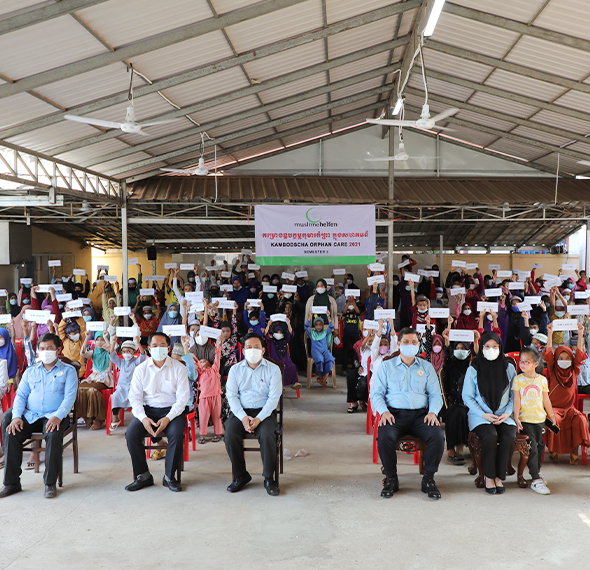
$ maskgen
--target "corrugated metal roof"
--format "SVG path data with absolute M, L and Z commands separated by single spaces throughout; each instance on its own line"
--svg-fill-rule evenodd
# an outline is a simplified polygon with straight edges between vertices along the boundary
M 532 121 L 560 128 L 575 133 L 581 134 L 583 135 L 590 134 L 590 114 L 587 121 L 586 121 L 566 116 L 546 110 L 541 110 L 531 118 Z
M 361 3 L 356 0 L 325 0 L 326 6 L 327 20 L 328 24 L 350 18 L 369 11 L 400 2 L 402 0 L 389 1 L 391 0 L 363 0 Z
M 534 160 L 539 157 L 544 155 L 548 152 L 543 149 L 532 147 L 512 140 L 504 139 L 499 139 L 499 140 L 486 147 L 514 157 L 523 158 L 530 160 Z
M 55 107 L 27 93 L 20 93 L 2 100 L 0 107 L 0 125 L 7 127 L 55 112 Z
M 0 4 L 0 14 L 4 15 L 12 12 L 16 12 L 26 8 L 34 7 L 36 8 L 46 3 L 38 0 L 3 0 Z
M 477 92 L 469 99 L 469 103 L 500 112 L 504 112 L 508 115 L 515 116 L 521 118 L 525 118 L 534 113 L 538 109 L 535 107 L 507 99 L 498 97 L 487 93 Z
M 300 93 L 319 87 L 323 86 L 327 84 L 326 73 L 320 73 L 297 81 L 288 83 L 278 87 L 266 90 L 260 93 L 260 97 L 264 104 L 270 103 Z
M 426 48 L 424 51 L 425 70 L 432 70 L 446 73 L 446 74 L 478 82 L 482 82 L 485 78 L 489 76 L 493 69 L 492 67 L 479 63 L 470 61 L 430 49 Z
M 551 101 L 565 90 L 563 87 L 513 73 L 498 69 L 495 69 L 485 82 L 485 84 L 494 87 L 510 92 L 520 94 L 526 93 L 528 97 L 542 101 Z
M 334 36 L 328 38 L 328 50 L 329 58 L 332 59 L 393 39 L 395 27 L 398 16 L 393 16 L 366 25 L 359 28 L 344 31 Z
M 510 19 L 525 23 L 529 23 L 538 12 L 540 8 L 544 5 L 545 0 L 519 0 L 515 3 L 514 0 L 485 0 L 485 11 L 491 14 L 506 17 L 506 14 L 510 14 Z M 481 0 L 454 0 L 455 4 L 478 10 L 482 10 L 482 4 Z M 543 25 L 536 20 L 535 24 Z
M 535 21 L 535 25 L 541 27 L 563 33 L 572 36 L 590 40 L 590 29 L 588 25 L 588 17 L 589 15 L 587 2 L 582 1 L 562 0 L 551 0 L 547 5 Z

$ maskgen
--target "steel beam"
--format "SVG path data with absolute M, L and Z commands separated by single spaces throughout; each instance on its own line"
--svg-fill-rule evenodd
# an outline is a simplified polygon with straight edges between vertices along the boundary
M 491 14 L 451 3 L 447 1 L 444 7 L 445 12 L 471 20 L 479 22 L 515 32 L 519 34 L 535 37 L 549 42 L 569 47 L 590 53 L 590 41 L 549 30 Z
M 429 92 L 428 95 L 429 100 L 438 102 L 464 110 L 498 119 L 504 121 L 513 123 L 546 133 L 562 137 L 572 141 L 576 140 L 588 144 L 588 138 L 582 135 L 558 128 L 503 113 L 468 103 L 463 102 Z M 424 98 L 425 94 L 424 91 L 409 87 L 404 91 L 409 94 Z
M 74 12 L 89 7 L 106 2 L 108 0 L 62 0 L 56 3 L 36 8 L 32 8 L 25 11 L 20 10 L 7 14 L 0 21 L 0 35 L 12 32 Z
M 24 78 L 13 83 L 0 86 L 0 98 L 7 97 L 25 91 L 49 84 L 116 63 L 136 56 L 154 51 L 246 21 L 306 2 L 308 0 L 262 0 L 261 2 L 225 13 L 217 18 L 210 18 L 131 43 L 114 51 L 101 54 Z
M 150 122 L 177 118 L 208 109 L 274 88 L 341 66 L 384 51 L 382 43 L 378 46 L 362 50 L 322 64 L 307 67 L 285 75 L 277 77 L 259 84 L 243 88 L 172 111 L 146 119 Z M 51 149 L 50 154 L 54 156 L 119 136 L 123 133 L 117 129 L 116 129 Z M 298 94 L 295 98 L 295 103 L 303 99 L 304 94 Z M 130 149 L 134 152 L 145 145 L 139 144 Z M 403 45 L 405 38 L 395 42 Z M 200 127 L 194 132 L 200 132 L 205 127 Z M 164 144 L 160 138 L 158 144 Z M 149 144 L 154 141 L 150 141 L 143 144 Z M 393 42 L 385 42 L 389 45 Z M 178 134 L 174 133 L 171 137 Z
M 9 196 L 0 196 L 0 208 L 11 207 L 42 207 L 47 206 L 51 207 L 62 206 L 64 205 L 63 195 L 57 195 L 55 201 L 51 202 L 48 197 L 43 197 L 27 195 L 19 196 L 17 195 L 13 197 Z
M 213 141 L 206 142 L 205 147 L 211 147 L 215 144 L 221 144 L 226 141 L 239 138 L 307 117 L 357 101 L 374 96 L 389 90 L 389 87 L 378 87 L 373 89 L 351 96 L 340 99 L 334 102 L 321 105 L 287 116 L 233 133 L 219 137 Z M 119 168 L 109 171 L 112 176 L 133 170 L 193 152 L 201 151 L 201 142 L 173 151 L 129 164 Z
M 193 137 L 201 132 L 205 132 L 224 125 L 240 121 L 247 118 L 268 112 L 324 94 L 377 77 L 395 70 L 398 66 L 392 65 L 357 75 L 344 80 L 314 89 L 265 105 L 244 111 L 207 123 L 202 124 L 198 127 L 184 130 L 180 132 L 139 144 L 129 148 L 93 158 L 89 161 L 83 161 L 81 165 L 88 166 L 99 164 L 151 148 L 188 137 Z
M 489 66 L 519 75 L 577 91 L 590 93 L 590 84 L 583 83 L 578 81 L 572 80 L 543 71 L 533 69 L 522 65 L 491 57 L 464 49 L 453 46 L 427 38 L 425 42 L 425 59 L 427 60 L 428 49 Z
M 145 85 L 134 89 L 134 95 L 136 99 L 154 92 L 169 88 L 234 67 L 303 45 L 332 36 L 341 32 L 357 28 L 401 13 L 415 8 L 421 4 L 421 0 L 410 0 L 404 3 L 397 3 L 350 18 L 330 25 L 326 28 L 298 35 L 245 53 L 236 57 L 230 57 L 156 81 L 149 85 Z M 8 138 L 60 122 L 66 113 L 83 115 L 127 101 L 127 90 L 92 102 L 72 107 L 61 113 L 57 113 L 31 121 L 0 131 L 0 135 L 4 138 Z

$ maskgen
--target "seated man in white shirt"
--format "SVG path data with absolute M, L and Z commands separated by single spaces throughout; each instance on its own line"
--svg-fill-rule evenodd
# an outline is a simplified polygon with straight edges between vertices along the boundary
M 275 432 L 277 425 L 276 408 L 283 390 L 280 367 L 263 358 L 265 350 L 260 336 L 254 333 L 250 333 L 245 336 L 243 352 L 245 359 L 231 367 L 226 386 L 226 394 L 231 412 L 225 423 L 225 445 L 232 464 L 233 482 L 226 488 L 230 492 L 239 492 L 252 478 L 246 469 L 243 439 L 247 431 L 255 435 L 260 445 L 263 467 L 264 485 L 269 495 L 274 496 L 279 495 L 279 486 L 274 480 L 274 475 L 276 460 L 276 437 Z
M 185 427 L 186 408 L 190 397 L 190 387 L 186 365 L 169 357 L 170 339 L 165 333 L 155 333 L 150 336 L 148 343 L 151 357 L 135 368 L 129 392 L 129 399 L 134 417 L 126 432 L 127 445 L 131 457 L 135 481 L 124 488 L 129 491 L 135 491 L 153 485 L 154 481 L 147 464 L 144 441 L 147 436 L 154 438 L 165 434 L 168 440 L 163 485 L 175 492 L 181 491 L 181 484 L 173 477 L 183 452 L 183 435 Z

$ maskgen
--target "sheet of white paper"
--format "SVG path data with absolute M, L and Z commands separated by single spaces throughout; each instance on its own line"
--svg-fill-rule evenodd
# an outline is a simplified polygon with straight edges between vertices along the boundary
M 454 268 L 466 268 L 467 263 L 465 261 L 457 260 L 452 260 L 451 267 Z
M 217 339 L 221 336 L 221 330 L 216 328 L 201 325 L 199 331 L 200 335 L 208 338 Z
M 347 289 L 345 290 L 345 294 L 348 298 L 349 296 L 356 297 L 360 297 L 360 289 Z
M 136 336 L 137 330 L 135 326 L 127 327 L 117 326 L 116 329 L 116 335 L 117 337 L 126 338 L 133 338 Z
M 449 341 L 470 342 L 474 341 L 474 330 L 454 329 L 449 329 Z
M 118 280 L 117 276 L 113 275 L 105 275 L 104 277 L 104 281 L 107 282 L 117 282 Z
M 583 315 L 589 315 L 590 313 L 590 306 L 586 304 L 582 304 L 584 305 L 568 305 L 568 307 L 567 311 L 570 316 Z
M 375 275 L 377 276 L 367 277 L 367 286 L 371 286 L 375 283 L 379 284 L 380 283 L 384 283 L 385 281 L 384 275 Z
M 10 314 L 0 314 L 0 324 L 5 324 L 9 323 L 12 319 Z
M 78 276 L 84 276 L 86 275 L 86 271 L 83 269 L 73 269 L 73 275 Z
M 263 285 L 263 292 L 266 293 L 277 293 L 278 289 L 279 288 L 275 285 Z
M 411 273 L 409 272 L 405 272 L 404 277 L 407 280 L 405 281 L 410 281 L 418 283 L 420 280 L 420 276 L 417 274 Z
M 247 299 L 247 301 L 245 302 L 249 303 L 251 307 L 260 307 L 262 302 L 261 299 Z
M 496 270 L 496 271 L 501 269 L 501 265 L 499 264 L 489 264 L 488 267 L 491 270 Z
M 260 265 L 256 264 L 254 264 L 250 263 L 249 265 L 248 263 L 248 270 L 255 271 L 261 270 L 260 269 Z
M 578 323 L 577 319 L 557 319 L 552 321 L 553 331 L 566 331 L 564 330 L 577 331 L 578 329 Z
M 155 289 L 153 288 L 141 288 L 140 291 L 140 295 L 143 296 L 153 296 L 155 293 Z
M 281 321 L 286 322 L 287 320 L 287 316 L 283 313 L 278 313 L 271 315 L 270 319 L 274 322 L 278 322 Z
M 283 272 L 281 278 L 284 279 L 292 281 L 294 281 L 295 277 L 295 274 L 287 272 Z
M 381 263 L 373 263 L 366 266 L 372 271 L 384 271 L 385 269 L 385 265 Z
M 165 263 L 164 265 L 165 269 L 174 269 L 178 268 L 178 264 L 175 262 L 171 262 L 169 263 Z
M 334 278 L 324 278 L 325 281 L 328 286 L 333 286 L 334 284 Z
M 63 284 L 59 284 L 55 283 L 57 284 L 46 284 L 38 285 L 38 292 L 43 293 L 48 293 L 50 292 L 50 288 L 53 287 L 56 293 L 63 290 Z
M 452 287 L 449 291 L 452 296 L 457 296 L 461 294 L 465 295 L 466 294 L 466 290 L 465 287 Z
M 282 284 L 281 289 L 284 292 L 293 293 L 297 292 L 297 286 L 295 285 Z
M 430 277 L 438 277 L 440 272 L 435 270 L 428 270 L 427 272 L 427 276 Z
M 195 264 L 185 263 L 181 263 L 180 266 L 180 270 L 183 271 L 193 271 L 195 268 Z
M 85 305 L 82 299 L 78 299 L 74 300 L 70 300 L 67 304 L 68 309 L 81 308 Z
M 524 301 L 527 302 L 532 305 L 536 305 L 540 304 L 541 300 L 541 296 L 525 296 L 525 297 Z
M 379 326 L 379 325 L 378 321 L 365 319 L 363 322 L 363 329 L 372 330 L 378 330 Z
M 466 263 L 466 270 L 468 271 L 472 271 L 476 269 L 477 269 L 478 265 L 477 263 Z
M 449 309 L 447 308 L 430 308 L 429 311 L 429 316 L 432 318 L 448 318 L 449 316 Z
M 498 297 L 502 296 L 503 293 L 502 288 L 492 288 L 488 289 L 484 289 L 484 295 L 487 297 Z
M 429 272 L 424 269 L 418 269 L 416 273 L 420 276 L 427 276 L 428 273 Z M 407 276 L 407 273 L 406 274 Z
M 519 310 L 519 311 L 523 312 L 524 311 L 531 311 L 533 307 L 532 306 L 530 303 L 524 302 L 522 303 L 518 303 L 517 306 Z
M 45 324 L 49 320 L 49 316 L 51 315 L 50 311 L 42 310 L 35 310 L 29 309 L 24 313 L 23 318 L 30 322 L 35 322 L 41 324 Z
M 78 318 L 82 316 L 82 314 L 80 310 L 76 310 L 72 311 L 66 311 L 62 313 L 62 317 L 63 319 L 72 318 Z
M 228 292 L 233 290 L 233 286 L 230 284 L 223 284 L 220 286 L 220 290 L 223 291 L 228 291 Z
M 483 311 L 487 312 L 491 312 L 498 313 L 499 303 L 478 301 L 477 304 L 477 311 L 479 312 Z
M 374 312 L 374 320 L 378 321 L 381 319 L 395 319 L 395 310 L 393 309 L 375 309 Z
M 333 274 L 336 275 L 345 275 L 346 273 L 346 268 L 334 268 L 333 270 Z
M 177 336 L 181 336 L 186 335 L 186 329 L 184 325 L 162 325 L 162 329 L 164 333 L 171 337 Z
M 523 290 L 524 288 L 524 286 L 522 282 L 512 282 L 512 281 L 508 283 L 508 289 L 511 290 Z
M 565 271 L 575 271 L 577 268 L 576 264 L 571 264 L 565 263 L 561 265 L 561 269 Z
M 137 257 L 129 257 L 128 260 L 128 265 L 134 265 L 138 264 L 139 261 Z
M 512 271 L 508 270 L 498 270 L 496 274 L 497 274 L 497 277 L 502 278 L 508 278 L 512 277 Z
M 586 299 L 590 298 L 590 290 L 585 290 L 587 291 L 575 291 L 574 294 L 576 299 Z
M 315 314 L 327 314 L 328 307 L 324 306 L 312 306 L 312 313 Z
M 107 323 L 103 321 L 91 321 L 86 323 L 86 329 L 89 331 L 104 331 Z
M 203 293 L 204 292 L 201 291 L 197 292 L 188 292 L 184 294 L 187 301 L 192 302 L 202 302 L 203 298 Z
M 402 269 L 401 268 L 406 266 L 410 264 L 411 263 L 409 259 L 407 259 L 398 264 L 398 269 Z
M 128 315 L 131 311 L 130 307 L 115 307 L 114 310 L 114 314 L 117 316 L 124 316 Z
M 8 295 L 8 291 L 5 289 L 0 289 L 0 297 L 7 297 Z
M 298 278 L 308 277 L 308 273 L 307 270 L 303 270 L 295 272 L 295 276 Z
M 107 265 L 97 265 L 97 270 L 100 271 L 109 271 L 109 266 Z
M 33 281 L 33 279 L 31 278 L 20 278 L 20 283 L 24 285 L 31 285 Z
M 48 260 L 48 267 L 61 267 L 61 260 Z
M 421 334 L 424 334 L 426 331 L 426 324 L 417 324 L 416 327 L 417 332 Z

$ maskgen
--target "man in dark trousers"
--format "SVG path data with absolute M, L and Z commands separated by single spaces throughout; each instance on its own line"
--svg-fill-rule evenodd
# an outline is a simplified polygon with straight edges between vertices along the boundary
M 265 350 L 260 336 L 250 332 L 244 339 L 244 359 L 231 367 L 226 386 L 226 393 L 231 412 L 225 424 L 225 445 L 232 464 L 233 482 L 226 488 L 230 492 L 239 492 L 252 478 L 246 469 L 243 439 L 246 433 L 253 433 L 259 441 L 263 465 L 264 485 L 269 495 L 274 496 L 279 495 L 279 486 L 274 480 L 276 457 L 276 437 L 275 433 L 277 422 L 275 411 L 283 389 L 281 372 L 278 366 L 263 358 Z
M 397 473 L 396 445 L 399 438 L 408 435 L 413 435 L 426 443 L 426 449 L 424 453 L 424 473 L 421 488 L 431 499 L 439 499 L 441 495 L 433 478 L 437 470 L 444 451 L 444 435 L 437 416 L 443 404 L 442 394 L 438 377 L 432 365 L 425 360 L 416 357 L 419 351 L 420 341 L 417 331 L 408 327 L 401 330 L 398 334 L 399 356 L 382 363 L 371 385 L 370 395 L 372 407 L 381 416 L 378 431 L 378 450 L 385 472 L 386 478 L 381 497 L 389 498 L 400 489 Z
M 7 411 L 3 419 L 3 430 L 6 434 L 5 451 L 5 468 L 4 485 L 0 492 L 0 499 L 22 491 L 20 480 L 23 449 L 23 443 L 34 433 L 42 433 L 46 443 L 45 454 L 45 470 L 44 477 L 46 498 L 53 498 L 57 496 L 56 484 L 63 455 L 63 436 L 70 423 L 69 415 L 76 398 L 78 386 L 77 372 L 74 367 L 61 361 L 59 357 L 62 345 L 60 338 L 56 335 L 48 333 L 40 338 L 37 347 L 40 361 L 26 369 L 18 388 L 12 408 Z

